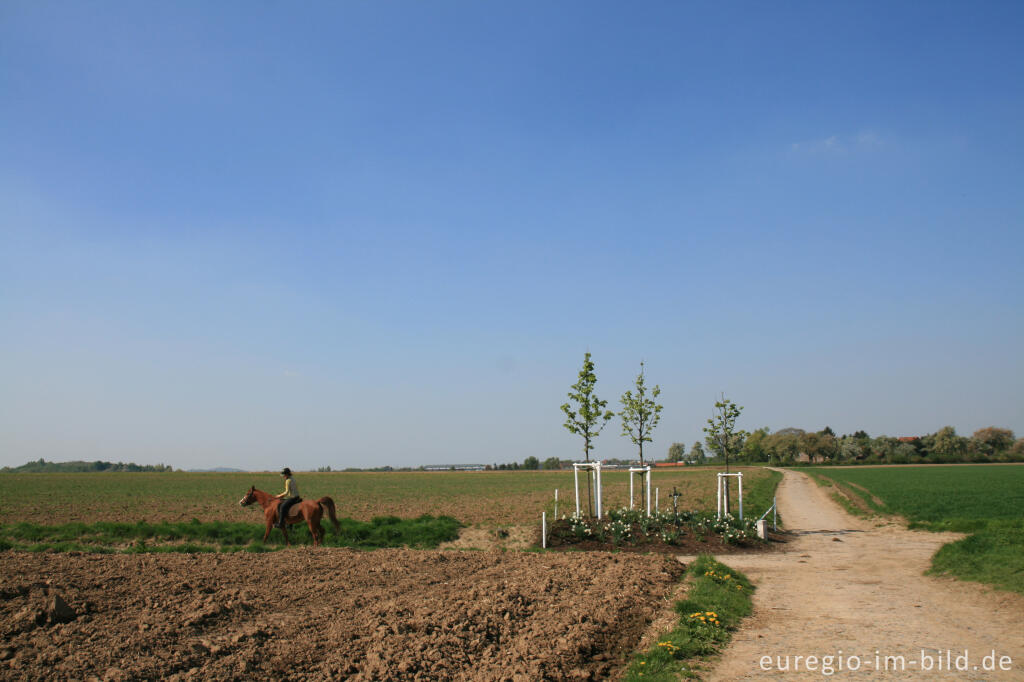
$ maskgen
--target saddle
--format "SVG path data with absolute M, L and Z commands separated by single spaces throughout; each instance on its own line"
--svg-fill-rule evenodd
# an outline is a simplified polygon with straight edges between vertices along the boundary
M 282 527 L 284 520 L 299 516 L 300 513 L 296 506 L 303 501 L 301 497 L 297 497 L 281 501 L 278 511 L 278 521 L 277 526 Z

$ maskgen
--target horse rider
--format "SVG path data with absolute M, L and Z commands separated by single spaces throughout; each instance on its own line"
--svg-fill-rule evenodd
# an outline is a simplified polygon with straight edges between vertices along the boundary
M 278 520 L 274 527 L 283 528 L 287 517 L 288 509 L 294 504 L 301 501 L 296 483 L 292 477 L 292 473 L 290 468 L 286 467 L 280 472 L 284 479 L 285 490 L 274 497 L 284 500 L 278 505 Z

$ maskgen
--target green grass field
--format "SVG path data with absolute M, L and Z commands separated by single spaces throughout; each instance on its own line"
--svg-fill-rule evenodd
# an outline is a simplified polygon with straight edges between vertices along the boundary
M 910 526 L 937 531 L 956 531 L 970 534 L 966 539 L 944 545 L 933 558 L 932 572 L 991 584 L 1000 588 L 1024 593 L 1024 465 L 977 465 L 973 466 L 888 467 L 870 468 L 818 468 L 810 471 L 843 484 L 846 493 L 859 495 L 869 507 L 881 512 L 902 515 L 910 521 Z M 881 506 L 872 499 L 872 495 L 882 500 Z M 862 486 L 869 494 L 855 486 Z
M 0 526 L 0 550 L 9 549 L 24 551 L 78 551 L 95 553 L 208 552 L 229 552 L 238 551 L 261 552 L 281 549 L 284 545 L 281 533 L 276 530 L 266 544 L 262 543 L 263 528 L 254 524 L 234 522 L 196 522 L 129 523 L 109 522 L 44 525 L 24 522 Z M 440 543 L 456 539 L 461 524 L 449 517 L 432 517 L 427 515 L 413 519 L 400 519 L 396 517 L 378 517 L 369 522 L 339 519 L 340 529 L 336 532 L 326 524 L 324 546 L 372 549 L 386 547 L 436 548 Z M 301 524 L 292 527 L 289 532 L 292 543 L 309 544 L 312 539 L 307 527 Z

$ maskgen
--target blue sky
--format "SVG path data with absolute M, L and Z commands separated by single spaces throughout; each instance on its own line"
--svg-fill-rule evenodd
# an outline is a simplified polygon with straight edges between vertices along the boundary
M 582 449 L 558 411 L 588 349 L 597 363 L 598 393 L 614 408 L 644 362 L 666 405 L 652 450 L 697 439 L 720 391 L 746 408 L 739 424 L 912 436 L 952 424 L 963 434 L 994 423 L 1023 434 L 1024 243 L 1024 8 L 1018 3 L 381 3 L 60 3 L 4 2 L 0 16 L 0 465 L 78 458 L 259 469 L 520 461 L 528 455 L 571 457 Z M 625 457 L 634 451 L 615 423 L 598 438 L 596 456 Z

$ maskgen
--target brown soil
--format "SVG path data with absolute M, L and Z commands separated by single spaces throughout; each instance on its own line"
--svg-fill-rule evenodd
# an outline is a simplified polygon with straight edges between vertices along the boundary
M 527 526 L 507 526 L 495 528 L 465 527 L 459 530 L 458 539 L 440 545 L 439 549 L 482 550 L 495 550 L 526 549 L 539 545 L 539 531 Z M 538 536 L 535 540 L 534 535 Z
M 833 676 L 891 680 L 970 679 L 1024 679 L 1024 596 L 999 591 L 977 584 L 924 575 L 934 551 L 961 535 L 907 530 L 904 524 L 888 519 L 863 519 L 850 516 L 828 497 L 831 488 L 821 488 L 803 474 L 787 470 L 777 493 L 779 508 L 793 537 L 786 552 L 728 557 L 727 564 L 746 573 L 755 582 L 754 613 L 744 624 L 710 676 L 714 680 L 778 678 L 791 679 L 822 679 L 821 656 L 860 656 L 860 672 L 835 672 Z M 951 661 L 968 651 L 968 671 L 937 670 L 933 658 L 931 671 L 924 671 L 922 651 L 931 656 L 951 651 Z M 984 657 L 993 651 L 1012 660 L 1010 671 L 984 671 Z M 884 666 L 884 656 L 903 656 L 906 664 L 902 672 L 875 668 L 875 652 Z M 816 671 L 792 669 L 793 656 L 818 656 Z M 775 657 L 790 655 L 790 671 L 777 671 Z M 772 656 L 771 670 L 761 669 L 761 656 Z
M 670 545 L 659 541 L 652 541 L 639 544 L 622 544 L 614 546 L 606 542 L 589 541 L 560 544 L 550 542 L 547 549 L 560 552 L 585 551 L 611 551 L 629 553 L 659 553 L 673 556 L 684 555 L 695 556 L 701 554 L 728 555 L 771 552 L 784 550 L 789 540 L 785 533 L 769 532 L 769 542 L 751 542 L 747 544 L 729 544 L 723 541 L 720 536 L 709 534 L 703 541 L 691 536 L 684 536 L 675 544 Z
M 371 552 L 304 548 L 259 555 L 101 555 L 0 553 L 0 677 L 7 679 L 213 679 L 492 680 L 603 679 L 615 676 L 678 582 L 684 565 L 664 557 L 598 553 L 560 554 L 387 550 Z

